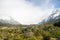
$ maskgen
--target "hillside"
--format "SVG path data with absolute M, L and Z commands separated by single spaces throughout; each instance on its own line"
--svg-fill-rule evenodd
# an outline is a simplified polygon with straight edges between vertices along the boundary
M 52 14 L 51 14 L 46 18 L 42 20 L 39 24 L 53 24 L 60 21 L 60 10 L 55 10 L 57 11 L 52 12 Z
M 60 40 L 60 27 L 52 25 L 46 24 L 44 25 L 27 25 L 15 26 L 9 26 L 11 27 L 5 26 L 0 26 L 0 32 L 1 36 L 0 34 L 0 40 Z
M 7 20 L 8 19 L 3 20 L 5 19 L 0 19 L 0 25 L 21 25 L 21 24 L 13 19 Z

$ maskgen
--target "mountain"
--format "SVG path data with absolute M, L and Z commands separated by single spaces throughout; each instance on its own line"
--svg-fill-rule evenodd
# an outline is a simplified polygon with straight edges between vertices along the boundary
M 7 20 L 8 19 L 3 20 L 5 19 L 0 19 L 0 25 L 21 25 L 21 24 L 13 19 Z
M 52 14 L 48 16 L 48 17 L 44 19 L 40 22 L 38 23 L 41 24 L 53 24 L 60 21 L 60 10 L 55 10 L 57 11 L 52 12 Z

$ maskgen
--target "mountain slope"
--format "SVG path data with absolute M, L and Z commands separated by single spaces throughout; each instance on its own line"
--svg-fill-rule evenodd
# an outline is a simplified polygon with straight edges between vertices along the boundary
M 57 10 L 54 12 L 48 17 L 42 20 L 43 21 L 38 24 L 47 24 L 45 23 L 49 24 L 52 24 L 58 22 L 59 22 L 60 18 L 60 10 Z
M 0 19 L 0 25 L 22 25 L 20 23 L 16 21 L 11 19 L 12 20 L 5 20 L 7 19 L 3 20 L 5 19 Z

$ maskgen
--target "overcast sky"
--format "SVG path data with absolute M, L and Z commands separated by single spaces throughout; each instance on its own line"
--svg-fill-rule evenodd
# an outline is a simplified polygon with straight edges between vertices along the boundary
M 56 9 L 60 9 L 60 0 L 55 1 L 57 0 L 0 0 L 0 18 L 7 19 L 9 19 L 9 16 L 14 17 L 12 18 L 18 21 L 22 24 L 35 24 L 39 23 L 42 19 L 46 17 L 50 14 L 51 14 L 52 11 Z

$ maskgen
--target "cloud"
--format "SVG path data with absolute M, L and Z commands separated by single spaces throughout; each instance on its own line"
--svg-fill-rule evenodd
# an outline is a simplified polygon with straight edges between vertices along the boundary
M 39 20 L 42 20 L 42 16 L 44 16 L 44 18 L 48 16 L 51 12 L 53 9 L 54 11 L 54 7 L 50 2 L 49 4 L 50 1 L 51 0 L 48 1 L 49 0 L 45 0 L 47 1 L 44 3 L 40 6 L 34 6 L 33 2 L 31 3 L 32 2 L 28 2 L 25 0 L 0 0 L 0 6 L 1 4 L 0 9 L 0 16 L 11 16 L 16 20 L 23 24 L 36 24 L 41 21 Z

